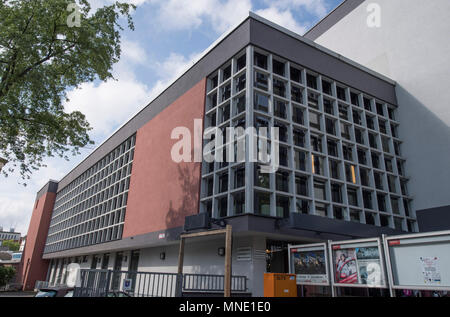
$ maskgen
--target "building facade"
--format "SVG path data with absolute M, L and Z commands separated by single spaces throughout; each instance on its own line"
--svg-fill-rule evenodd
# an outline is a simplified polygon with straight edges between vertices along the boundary
M 177 272 L 179 235 L 190 229 L 184 219 L 208 214 L 213 228 L 227 223 L 233 227 L 232 275 L 247 276 L 249 293 L 262 297 L 264 272 L 287 272 L 287 243 L 304 243 L 378 236 L 384 233 L 418 232 L 418 226 L 408 186 L 407 156 L 403 153 L 403 142 L 399 134 L 402 124 L 395 88 L 395 82 L 252 13 L 248 18 L 222 37 L 199 58 L 197 62 L 145 108 L 119 129 L 59 182 L 51 182 L 38 193 L 24 253 L 24 288 L 32 288 L 36 280 L 47 280 L 55 284 L 64 283 L 67 264 L 77 261 L 82 267 L 149 272 Z M 224 246 L 223 237 L 195 239 L 186 243 L 184 271 L 189 273 L 224 274 L 223 258 L 218 249 Z M 277 127 L 278 138 L 270 133 L 255 143 L 249 134 L 222 140 L 223 148 L 232 148 L 244 140 L 244 155 L 222 151 L 222 147 L 208 147 L 211 138 L 202 138 L 203 132 L 216 131 L 215 140 L 229 128 L 255 129 Z M 263 173 L 261 157 L 251 160 L 252 149 L 261 147 L 266 144 L 278 143 L 279 148 L 279 167 L 272 173 Z M 174 161 L 172 154 L 177 135 L 172 132 L 179 126 L 193 132 L 189 141 L 192 160 Z M 196 157 L 199 150 L 218 159 L 212 161 Z

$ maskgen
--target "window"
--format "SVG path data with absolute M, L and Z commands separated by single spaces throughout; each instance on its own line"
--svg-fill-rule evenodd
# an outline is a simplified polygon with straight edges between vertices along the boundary
M 217 87 L 218 85 L 218 75 L 217 75 L 213 76 L 213 77 L 209 79 L 209 87 L 210 89 L 208 90 L 211 90 Z
M 292 119 L 294 123 L 295 123 L 303 125 L 304 123 L 304 116 L 303 109 L 299 107 L 295 106 L 294 105 L 293 110 Z
M 274 94 L 282 97 L 286 97 L 286 84 L 285 82 L 278 79 L 273 79 L 273 92 Z
M 221 102 L 223 102 L 231 97 L 231 84 L 228 84 L 221 88 Z
M 391 129 L 391 133 L 393 137 L 398 138 L 397 126 L 396 126 L 392 124 L 390 125 Z
M 222 123 L 230 119 L 230 105 L 228 102 L 227 104 L 221 107 L 220 108 L 220 123 Z
M 287 107 L 287 103 L 283 101 L 278 99 L 274 99 L 274 115 L 280 118 L 286 119 L 287 117 L 287 110 L 286 112 Z
M 295 146 L 304 147 L 305 147 L 305 133 L 303 130 L 295 129 L 293 131 L 293 141 Z
M 394 219 L 394 226 L 396 230 L 404 231 L 403 230 L 403 219 L 401 218 L 396 217 L 392 218 Z
M 332 135 L 336 135 L 335 122 L 333 119 L 326 117 L 325 119 L 326 131 L 327 133 Z
M 243 167 L 235 169 L 234 174 L 235 178 L 234 179 L 234 187 L 235 189 L 238 188 L 245 186 L 245 169 L 246 168 Z
M 337 95 L 338 99 L 345 101 L 347 101 L 346 94 L 346 92 L 344 88 L 338 86 L 336 87 Z
M 246 99 L 245 95 L 243 95 L 241 96 L 236 98 L 235 101 L 235 106 L 234 115 L 240 114 L 241 113 L 245 111 L 246 105 Z M 267 101 L 267 106 L 265 107 L 268 107 L 268 98 Z
M 314 182 L 314 190 L 315 198 L 321 200 L 326 200 L 326 195 L 325 182 L 316 180 Z
M 279 162 L 280 166 L 290 167 L 289 166 L 288 150 L 286 147 L 282 146 L 280 146 L 279 149 Z
M 331 115 L 334 115 L 334 109 L 333 102 L 331 100 L 324 98 L 323 101 L 324 107 L 324 111 L 327 113 Z
M 308 196 L 308 181 L 307 177 L 300 176 L 296 176 L 295 178 L 296 188 L 296 194 L 299 195 L 304 196 Z
M 290 210 L 290 199 L 287 197 L 277 195 L 276 198 L 276 209 L 277 217 L 284 218 L 289 218 Z
M 309 115 L 310 127 L 314 129 L 319 130 L 321 129 L 320 120 L 320 115 L 316 113 L 312 112 L 310 112 Z
M 385 137 L 381 137 L 382 147 L 384 152 L 389 153 L 390 151 L 389 139 Z
M 385 158 L 385 165 L 386 171 L 391 172 L 393 172 L 393 167 L 392 160 L 389 158 Z
M 334 206 L 333 209 L 333 215 L 335 219 L 340 220 L 344 220 L 344 212 L 343 208 Z
M 317 77 L 311 74 L 307 74 L 307 86 L 310 88 L 317 90 Z
M 270 216 L 270 195 L 269 193 L 255 192 L 254 195 L 254 202 L 255 214 Z
M 273 59 L 273 73 L 284 77 L 285 75 L 285 63 L 277 60 Z
M 372 166 L 375 168 L 380 168 L 380 158 L 378 154 L 376 153 L 372 153 L 371 156 L 372 162 Z
M 294 82 L 301 83 L 302 81 L 301 74 L 301 70 L 298 69 L 293 67 L 290 67 L 290 77 L 291 81 L 296 81 Z
M 274 125 L 275 128 L 278 128 L 279 132 L 279 141 L 283 142 L 287 142 L 288 140 L 288 130 L 286 125 L 280 122 L 275 122 Z
M 352 111 L 353 115 L 353 121 L 355 124 L 362 125 L 362 117 L 360 112 L 355 110 Z
M 347 106 L 343 104 L 339 104 L 339 114 L 340 118 L 348 121 L 348 106 Z
M 296 199 L 296 209 L 297 213 L 306 214 L 310 213 L 309 212 L 309 202 L 305 200 Z
M 315 204 L 316 208 L 315 207 L 316 215 L 318 216 L 327 217 L 327 205 L 325 204 L 316 202 Z
M 385 195 L 381 194 L 377 194 L 378 209 L 381 211 L 386 212 L 386 204 Z
M 219 175 L 219 193 L 226 192 L 228 189 L 228 174 L 221 174 L 223 175 Z
M 320 175 L 324 175 L 324 160 L 323 158 L 319 156 L 311 155 L 312 161 L 312 173 L 315 174 Z
M 301 151 L 295 150 L 294 153 L 295 165 L 295 169 L 299 170 L 306 171 L 306 153 Z
M 238 72 L 244 68 L 246 67 L 246 54 L 244 54 L 236 60 L 236 72 Z
M 361 185 L 365 186 L 369 186 L 369 170 L 361 168 L 360 169 L 360 173 Z
M 338 157 L 338 153 L 337 142 L 333 140 L 329 139 L 327 141 L 327 145 L 328 155 L 336 157 Z
M 261 172 L 261 168 L 260 166 L 256 166 L 255 169 L 255 186 L 260 187 L 266 188 L 270 188 L 270 181 L 269 174 L 267 173 L 263 173 Z
M 254 55 L 254 62 L 255 66 L 265 69 L 267 69 L 268 61 L 268 57 L 265 55 L 255 52 Z
M 381 133 L 386 134 L 387 134 L 386 121 L 382 120 L 379 119 L 378 121 L 379 125 L 379 129 Z
M 401 156 L 401 154 L 400 143 L 396 141 L 392 142 L 394 143 L 394 149 L 395 153 L 397 156 Z
M 389 227 L 390 226 L 389 223 L 389 218 L 388 216 L 380 215 L 380 222 L 381 226 L 385 227 Z
M 368 116 L 368 114 L 366 117 L 367 127 L 372 130 L 375 130 L 374 118 L 372 116 Z
M 378 148 L 376 139 L 376 135 L 375 135 L 371 133 L 368 134 L 369 139 L 369 143 L 370 147 L 377 149 Z
M 343 144 L 343 156 L 345 160 L 349 161 L 353 161 L 353 150 L 351 146 Z
M 379 115 L 384 116 L 384 113 L 383 104 L 380 103 L 376 103 L 376 108 L 378 116 Z
M 339 166 L 341 164 L 337 161 L 333 160 L 329 160 L 330 177 L 336 179 L 340 179 L 340 170 Z
M 367 165 L 367 162 L 366 151 L 362 149 L 358 148 L 357 150 L 358 160 L 359 164 L 366 165 Z
M 228 204 L 227 197 L 224 197 L 217 199 L 218 205 L 218 216 L 221 218 L 226 217 L 228 216 L 228 212 L 227 207 L 228 209 Z
M 398 192 L 396 190 L 396 177 L 392 175 L 388 175 L 387 179 L 388 181 L 388 187 L 390 192 L 394 193 Z
M 351 183 L 356 184 L 356 176 L 355 167 L 354 165 L 346 164 L 345 163 L 345 168 L 346 178 L 347 182 Z
M 373 194 L 369 191 L 364 190 L 363 193 L 363 198 L 364 208 L 369 209 L 373 209 L 372 195 Z
M 268 75 L 259 72 L 255 72 L 255 81 L 254 85 L 256 88 L 268 91 L 269 86 L 268 85 L 269 80 Z
M 348 140 L 351 140 L 351 136 L 350 132 L 351 126 L 346 124 L 342 122 L 340 123 L 341 131 L 341 137 Z
M 359 95 L 356 93 L 352 92 L 350 93 L 351 101 L 351 102 L 353 105 L 360 106 L 359 99 Z
M 311 134 L 311 146 L 313 151 L 318 152 L 322 152 L 322 138 L 320 136 Z
M 235 79 L 235 90 L 237 94 L 239 92 L 246 88 L 246 75 L 244 74 Z
M 342 203 L 341 185 L 337 184 L 331 184 L 331 189 L 332 201 L 336 203 Z
M 392 197 L 391 200 L 391 204 L 392 212 L 395 214 L 400 215 L 399 199 L 394 197 Z
M 312 108 L 318 109 L 319 107 L 319 95 L 317 93 L 309 92 L 308 93 L 308 106 Z
M 332 95 L 332 84 L 329 82 L 325 80 L 322 80 L 322 89 L 323 93 L 330 95 Z
M 279 191 L 285 192 L 289 192 L 289 173 L 287 172 L 280 172 L 280 171 L 276 173 L 276 190 Z
M 353 210 L 350 210 L 350 221 L 358 223 L 360 223 L 360 216 L 361 212 Z
M 355 138 L 356 142 L 363 145 L 365 143 L 364 141 L 363 130 L 356 128 L 355 129 Z
M 238 193 L 234 193 L 233 196 L 233 214 L 236 215 L 245 213 L 245 194 L 244 192 L 240 192 Z
M 269 111 L 269 97 L 265 95 L 259 93 L 255 93 L 254 100 L 254 108 L 255 110 L 264 112 L 268 113 Z
M 348 202 L 349 204 L 353 206 L 357 206 L 359 205 L 358 202 L 357 190 L 352 188 L 348 188 L 347 192 Z
M 209 177 L 211 178 L 206 179 L 206 196 L 212 196 L 213 194 L 213 186 L 214 180 L 213 182 L 213 177 Z
M 391 120 L 395 120 L 395 109 L 391 108 L 388 108 L 388 115 Z
M 372 111 L 371 100 L 365 97 L 363 99 L 364 104 L 364 108 L 368 111 Z
M 371 225 L 375 225 L 376 223 L 375 214 L 371 213 L 365 213 L 366 223 L 366 224 Z
M 231 65 L 228 66 L 224 68 L 222 73 L 223 75 L 223 80 L 222 80 L 223 82 L 230 78 L 231 76 Z
M 374 172 L 374 179 L 376 188 L 382 190 L 384 189 L 383 182 L 382 178 L 383 178 L 382 174 L 377 172 Z
M 298 87 L 294 86 L 291 86 L 291 100 L 298 103 L 303 103 L 303 96 L 302 89 Z

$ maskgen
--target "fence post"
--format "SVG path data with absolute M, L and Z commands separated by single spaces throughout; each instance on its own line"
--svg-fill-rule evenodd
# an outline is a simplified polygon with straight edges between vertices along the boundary
M 175 297 L 182 297 L 183 281 L 183 273 L 178 273 L 176 277 L 176 284 L 175 293 Z

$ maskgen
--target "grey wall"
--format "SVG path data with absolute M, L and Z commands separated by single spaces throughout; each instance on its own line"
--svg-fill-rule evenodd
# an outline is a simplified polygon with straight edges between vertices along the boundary
M 448 105 L 450 94 L 448 87 L 450 80 L 450 50 L 448 12 L 450 12 L 450 1 L 446 0 L 423 1 L 419 0 L 378 0 L 381 10 L 381 28 L 371 28 L 367 26 L 367 5 L 373 1 L 366 1 L 344 17 L 316 40 L 317 43 L 337 52 L 389 77 L 397 82 L 396 92 L 399 106 L 400 138 L 404 141 L 402 154 L 407 158 L 406 169 L 411 179 L 409 186 L 410 192 L 414 198 L 413 209 L 420 210 L 449 205 L 450 171 L 449 167 L 450 155 L 450 113 Z

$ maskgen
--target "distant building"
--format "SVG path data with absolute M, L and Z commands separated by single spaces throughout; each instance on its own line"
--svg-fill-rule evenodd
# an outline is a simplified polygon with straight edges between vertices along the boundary
M 2 226 L 1 228 L 0 226 L 0 245 L 2 245 L 4 240 L 11 240 L 16 242 L 20 242 L 21 238 L 21 233 L 17 232 L 16 233 L 14 228 L 9 229 L 11 230 L 9 231 L 4 231 Z

